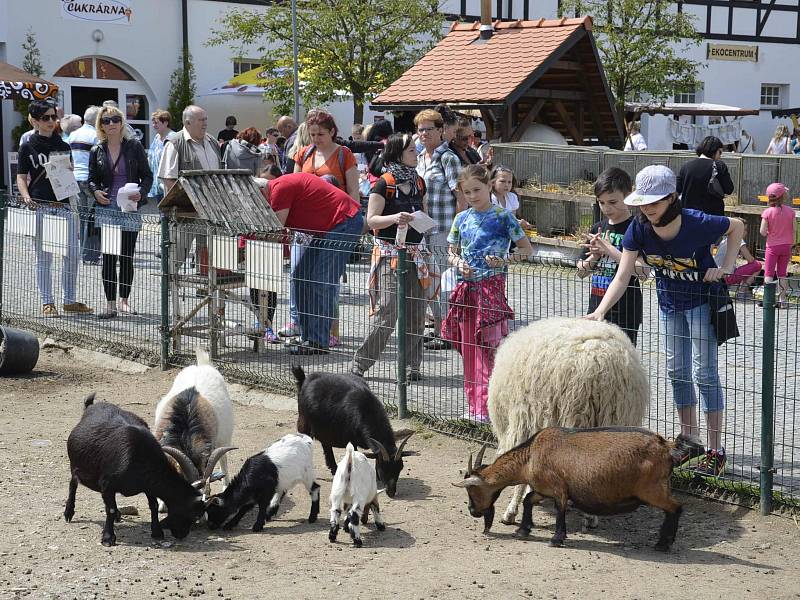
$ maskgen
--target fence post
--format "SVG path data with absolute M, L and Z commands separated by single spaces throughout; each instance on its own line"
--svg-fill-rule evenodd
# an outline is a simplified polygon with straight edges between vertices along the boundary
M 772 509 L 772 500 L 774 465 L 774 391 L 775 313 L 776 282 L 764 284 L 762 331 L 762 349 L 761 422 L 761 462 L 759 467 L 760 471 L 760 506 L 761 514 L 765 516 L 770 514 Z
M 2 323 L 3 311 L 3 282 L 4 260 L 4 236 L 5 226 L 6 204 L 6 196 L 4 193 L 0 193 L 0 324 Z
M 398 249 L 397 285 L 396 300 L 398 304 L 397 309 L 397 327 L 396 331 L 397 343 L 397 376 L 398 398 L 398 418 L 407 418 L 408 414 L 407 407 L 406 349 L 406 279 L 408 271 L 407 264 L 407 251 L 404 247 Z
M 170 284 L 170 220 L 167 214 L 162 213 L 160 219 L 161 241 L 161 269 L 162 273 L 161 282 L 161 299 L 160 303 L 161 323 L 161 344 L 160 363 L 162 371 L 169 369 L 170 335 L 170 315 L 169 306 Z

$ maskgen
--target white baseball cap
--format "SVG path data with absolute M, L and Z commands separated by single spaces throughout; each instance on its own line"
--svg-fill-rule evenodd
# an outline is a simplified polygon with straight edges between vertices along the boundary
M 641 206 L 653 203 L 663 199 L 669 195 L 676 192 L 676 175 L 672 170 L 663 165 L 652 165 L 640 170 L 636 177 L 635 191 L 629 195 L 624 200 L 625 204 L 631 206 Z

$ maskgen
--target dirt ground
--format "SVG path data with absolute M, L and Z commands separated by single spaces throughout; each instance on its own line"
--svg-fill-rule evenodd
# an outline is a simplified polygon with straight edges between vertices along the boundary
M 79 417 L 85 395 L 95 390 L 100 398 L 123 405 L 151 422 L 156 400 L 168 390 L 175 373 L 152 370 L 137 373 L 118 362 L 113 371 L 79 352 L 45 349 L 32 377 L 0 379 L 0 598 L 269 598 L 283 596 L 302 598 L 604 598 L 660 598 L 680 592 L 692 598 L 800 598 L 800 527 L 789 517 L 760 517 L 757 512 L 681 496 L 685 509 L 674 549 L 666 556 L 653 550 L 662 514 L 646 507 L 626 516 L 601 519 L 599 529 L 582 534 L 578 513 L 568 515 L 569 538 L 561 550 L 546 545 L 555 527 L 550 506 L 534 510 L 535 529 L 527 542 L 512 538 L 512 528 L 496 521 L 491 536 L 482 534 L 482 523 L 466 513 L 466 491 L 452 487 L 474 445 L 422 430 L 408 444 L 422 454 L 408 459 L 396 499 L 381 499 L 387 530 L 379 533 L 369 524 L 362 549 L 353 548 L 346 534 L 334 545 L 327 541 L 329 478 L 318 444 L 314 454 L 322 493 L 320 521 L 308 525 L 309 498 L 301 487 L 289 494 L 277 518 L 256 535 L 250 531 L 256 513 L 246 516 L 233 532 L 210 531 L 199 526 L 182 542 L 167 535 L 162 543 L 151 541 L 145 497 L 118 498 L 118 506 L 135 505 L 140 515 L 124 517 L 116 528 L 118 546 L 106 549 L 99 544 L 104 515 L 100 495 L 80 486 L 73 523 L 65 523 L 62 515 L 69 477 L 65 440 Z M 294 428 L 293 400 L 235 386 L 233 397 L 250 405 L 237 405 L 232 466 L 237 470 L 243 460 Z M 508 491 L 498 501 L 504 506 Z

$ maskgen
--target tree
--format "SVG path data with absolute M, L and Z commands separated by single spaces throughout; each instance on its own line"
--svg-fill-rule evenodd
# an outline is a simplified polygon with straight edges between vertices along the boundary
M 28 29 L 22 47 L 25 52 L 23 59 L 22 69 L 29 74 L 39 77 L 43 76 L 44 70 L 41 61 L 41 54 L 37 44 L 35 34 L 32 29 Z M 15 147 L 19 145 L 19 140 L 24 133 L 32 128 L 27 120 L 28 114 L 28 109 L 31 101 L 20 99 L 14 100 L 14 108 L 22 117 L 21 123 L 12 130 L 12 139 Z
M 697 84 L 697 72 L 702 63 L 685 57 L 690 49 L 700 44 L 701 38 L 695 28 L 693 15 L 677 11 L 675 2 L 666 0 L 564 0 L 561 10 L 592 15 L 593 26 L 607 79 L 614 95 L 618 114 L 623 118 L 625 101 L 639 101 L 646 97 L 656 101 L 664 101 L 680 90 L 693 89 Z
M 366 101 L 393 82 L 442 36 L 444 17 L 439 11 L 439 0 L 297 0 L 297 31 L 300 92 L 304 106 L 314 106 L 330 102 L 343 93 L 352 94 L 355 122 L 363 121 L 363 108 Z M 234 9 L 219 20 L 220 27 L 212 31 L 208 44 L 212 46 L 239 42 L 242 48 L 255 46 L 261 55 L 267 76 L 264 80 L 265 98 L 274 102 L 277 110 L 290 115 L 293 105 L 291 15 L 289 2 L 276 2 L 265 8 L 263 12 Z
M 187 53 L 181 56 L 178 65 L 171 75 L 170 80 L 170 92 L 168 105 L 167 109 L 172 118 L 172 122 L 177 130 L 180 128 L 176 124 L 182 124 L 182 114 L 184 109 L 188 106 L 194 103 L 194 97 L 196 93 L 196 86 L 195 71 L 191 55 Z

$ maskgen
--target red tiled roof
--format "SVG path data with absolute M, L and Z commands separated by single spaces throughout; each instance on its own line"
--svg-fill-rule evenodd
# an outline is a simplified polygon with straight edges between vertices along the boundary
M 578 29 L 591 30 L 592 23 L 589 17 L 585 18 L 503 22 L 495 22 L 493 36 L 485 42 L 479 41 L 479 23 L 455 23 L 446 37 L 375 99 L 372 104 L 435 104 L 439 102 L 464 103 L 501 103 L 525 81 L 557 49 Z

